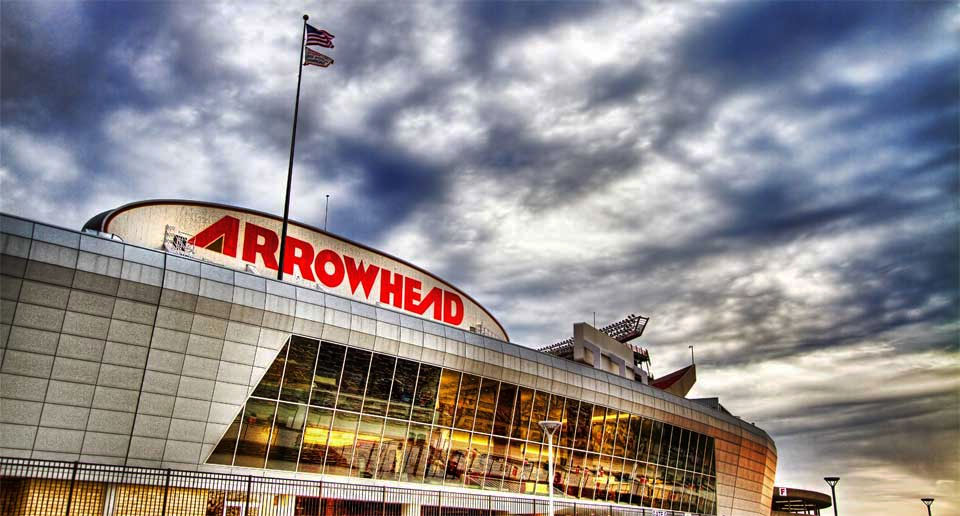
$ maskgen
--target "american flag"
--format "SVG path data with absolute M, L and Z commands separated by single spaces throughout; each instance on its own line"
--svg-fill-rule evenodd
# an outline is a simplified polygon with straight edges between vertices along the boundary
M 332 41 L 335 36 L 324 30 L 318 29 L 306 23 L 306 45 L 318 45 L 327 48 L 334 48 L 334 45 Z
M 333 64 L 334 60 L 328 56 L 306 47 L 306 54 L 304 60 L 304 65 L 314 65 L 322 67 L 327 67 Z

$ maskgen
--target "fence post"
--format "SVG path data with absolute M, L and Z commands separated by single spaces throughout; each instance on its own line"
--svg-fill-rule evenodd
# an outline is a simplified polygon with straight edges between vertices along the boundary
M 70 486 L 67 501 L 66 513 L 65 516 L 70 516 L 72 500 L 78 470 L 79 462 L 74 460 L 72 471 Z
M 325 512 L 325 509 L 323 497 L 323 482 L 319 480 L 318 485 L 318 508 L 317 512 L 318 516 L 323 516 Z
M 248 475 L 247 478 L 247 487 L 246 492 L 245 509 L 244 514 L 250 514 L 250 504 L 251 492 L 252 476 Z
M 170 468 L 166 468 L 165 477 L 163 498 L 161 516 L 165 516 L 166 514 L 168 499 L 168 494 L 170 486 L 170 480 L 171 472 Z
M 488 504 L 488 516 L 493 516 L 492 507 L 492 496 L 488 494 L 487 498 Z
M 382 487 L 382 505 L 381 514 L 382 516 L 386 516 L 386 497 L 387 489 L 384 485 L 384 487 Z
M 438 501 L 437 512 L 437 516 L 442 516 L 443 511 L 442 508 L 442 493 L 441 491 L 437 491 Z

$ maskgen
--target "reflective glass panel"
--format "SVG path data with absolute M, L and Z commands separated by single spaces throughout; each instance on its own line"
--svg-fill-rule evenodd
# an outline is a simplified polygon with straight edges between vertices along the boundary
M 611 480 L 611 458 L 606 455 L 601 455 L 599 461 L 596 477 L 595 499 L 600 500 L 604 500 L 608 499 L 607 488 Z
M 641 504 L 641 500 L 643 489 L 645 485 L 647 477 L 646 472 L 646 464 L 641 462 L 637 462 L 631 476 L 630 498 L 628 503 L 635 504 Z
M 292 336 L 290 342 L 280 396 L 280 400 L 294 402 L 307 403 L 313 381 L 314 368 L 317 357 L 318 341 L 297 336 Z
M 367 351 L 349 348 L 346 356 L 340 392 L 337 402 L 337 408 L 359 412 L 361 409 L 372 353 Z
M 592 413 L 593 411 L 593 405 L 585 402 L 580 402 L 577 420 L 574 443 L 574 448 L 581 450 L 586 450 L 590 441 Z
M 474 423 L 474 430 L 478 432 L 487 433 L 491 433 L 493 425 L 493 421 L 496 402 L 497 389 L 500 382 L 483 377 L 481 385 L 477 408 L 476 419 Z
M 258 397 L 273 399 L 277 399 L 279 394 L 279 390 L 282 379 L 289 343 L 284 345 L 278 354 L 277 357 L 268 369 L 258 384 L 252 395 Z
M 527 439 L 529 422 L 533 401 L 533 390 L 525 387 L 520 387 L 518 392 L 513 419 L 511 435 L 515 438 L 523 439 Z
M 713 476 L 704 478 L 703 489 L 705 491 L 706 501 L 704 513 L 709 514 L 716 514 L 716 480 Z
M 336 412 L 329 437 L 329 444 L 325 460 L 325 467 L 324 474 L 348 476 L 353 455 L 355 438 L 359 415 L 347 412 Z
M 489 466 L 490 460 L 490 437 L 479 433 L 473 433 L 471 439 L 470 450 L 467 456 L 467 464 L 465 468 L 466 475 L 465 480 L 465 487 L 476 488 L 483 488 L 484 475 Z
M 560 434 L 560 445 L 564 447 L 573 447 L 574 440 L 574 436 L 576 429 L 578 408 L 580 403 L 578 399 L 566 399 L 564 411 L 564 416 L 562 419 L 562 426 Z
M 637 503 L 637 496 L 640 496 L 639 501 L 640 505 L 649 507 L 652 503 L 652 496 L 655 483 L 656 467 L 652 464 L 646 464 L 645 473 L 640 482 L 641 486 L 639 492 L 635 492 L 633 499 L 633 503 Z
M 715 461 L 714 452 L 714 438 L 708 438 L 704 457 L 705 465 L 704 472 L 709 475 L 714 476 L 716 473 Z
M 567 482 L 566 493 L 570 496 L 579 497 L 580 489 L 584 478 L 585 468 L 584 464 L 586 453 L 574 450 L 571 454 L 571 458 L 569 478 Z
M 651 458 L 649 453 L 651 446 L 651 436 L 653 421 L 646 418 L 642 418 L 640 435 L 638 444 L 637 459 L 642 461 L 655 462 L 655 457 Z
M 595 406 L 593 412 L 591 419 L 589 448 L 589 451 L 597 452 L 601 451 L 603 434 L 603 428 L 605 420 L 605 408 L 600 406 Z
M 468 430 L 472 429 L 479 395 L 480 383 L 480 377 L 466 373 L 464 373 L 461 380 L 454 426 L 459 429 Z
M 412 418 L 415 421 L 428 424 L 433 421 L 436 404 L 438 386 L 442 370 L 438 367 L 426 364 L 421 364 L 419 370 L 415 397 Z
M 364 415 L 360 419 L 357 432 L 353 464 L 351 471 L 351 476 L 374 478 L 377 465 L 377 457 L 383 426 L 383 418 Z
M 606 417 L 604 419 L 604 423 L 602 451 L 604 454 L 613 455 L 614 447 L 616 436 L 616 430 L 618 422 L 617 411 L 613 409 L 607 409 Z
M 629 414 L 620 412 L 617 416 L 617 420 L 616 439 L 613 452 L 615 456 L 625 456 L 625 443 L 629 429 L 630 419 Z
M 430 451 L 424 479 L 425 483 L 438 484 L 442 482 L 446 473 L 446 461 L 450 445 L 450 429 L 434 427 L 432 431 L 429 443 Z
M 492 437 L 492 446 L 490 454 L 490 464 L 486 475 L 485 486 L 489 489 L 500 489 L 500 485 L 508 470 L 507 454 L 508 450 L 508 439 L 504 437 Z
M 687 473 L 681 470 L 676 470 L 675 474 L 673 498 L 674 498 L 673 508 L 678 511 L 682 511 L 684 506 L 685 500 L 688 500 L 687 489 Z
M 664 496 L 664 476 L 666 473 L 665 468 L 657 466 L 654 471 L 652 490 L 652 497 L 650 502 L 650 506 L 656 508 L 661 508 Z
M 552 484 L 554 489 L 562 493 L 567 493 L 567 486 L 571 472 L 571 450 L 564 448 L 559 448 L 554 446 L 554 475 Z
M 665 498 L 663 508 L 674 510 L 679 509 L 679 503 L 681 496 L 681 490 L 683 473 L 673 468 L 668 468 L 665 483 Z
M 404 465 L 400 480 L 410 482 L 420 482 L 426 469 L 430 451 L 429 447 L 430 427 L 426 425 L 412 423 L 408 429 L 406 441 Z
M 703 475 L 696 474 L 694 478 L 693 492 L 691 494 L 691 501 L 689 511 L 701 513 L 704 511 L 704 504 L 703 491 L 702 487 L 704 479 Z
M 611 464 L 610 478 L 607 487 L 607 500 L 611 502 L 617 502 L 619 498 L 621 491 L 625 490 L 625 486 L 629 486 L 629 473 L 625 479 L 624 467 L 625 465 L 623 459 L 614 457 Z
M 446 475 L 444 481 L 444 485 L 451 485 L 456 486 L 463 484 L 464 475 L 469 462 L 468 456 L 470 444 L 470 433 L 465 431 L 455 430 L 451 434 L 450 448 L 446 468 Z
M 502 383 L 499 391 L 493 433 L 497 435 L 505 436 L 509 436 L 510 426 L 515 400 L 517 390 L 517 386 L 509 383 Z
M 384 424 L 384 429 L 379 451 L 378 468 L 378 473 L 377 478 L 388 480 L 397 480 L 402 467 L 404 446 L 407 430 L 407 423 L 404 421 L 399 421 L 387 419 Z
M 549 400 L 549 394 L 539 391 L 535 394 L 534 399 L 529 432 L 528 439 L 535 442 L 545 441 L 542 430 L 539 423 L 547 419 L 547 411 Z
M 660 458 L 662 436 L 663 437 L 664 424 L 658 421 L 653 421 L 651 431 L 650 449 L 648 457 L 648 462 L 653 462 L 659 464 L 663 463 Z
M 700 465 L 702 462 L 702 450 L 700 447 L 701 435 L 695 432 L 691 432 L 690 441 L 685 469 L 700 472 Z
M 313 380 L 313 390 L 310 401 L 311 405 L 326 407 L 334 407 L 346 350 L 345 346 L 324 342 L 320 346 L 318 355 L 317 364 Z
M 546 419 L 552 421 L 561 421 L 561 427 L 555 432 L 553 442 L 555 446 L 559 445 L 562 436 L 564 419 L 564 404 L 565 400 L 563 397 L 553 394 L 550 399 L 549 408 Z M 544 441 L 546 441 L 546 436 L 544 436 Z
M 600 463 L 600 456 L 596 454 L 591 453 L 586 455 L 583 471 L 583 476 L 580 497 L 587 499 L 594 499 L 597 495 L 600 488 L 601 480 L 599 477 Z
M 437 404 L 435 424 L 445 426 L 452 426 L 455 412 L 457 395 L 461 374 L 460 372 L 444 369 L 440 379 L 440 384 L 437 396 Z
M 664 509 L 672 509 L 674 501 L 674 492 L 675 470 L 672 468 L 663 468 L 664 472 L 664 477 L 662 493 L 662 503 L 661 507 Z
M 303 472 L 322 473 L 324 460 L 326 452 L 330 426 L 333 415 L 332 410 L 311 407 L 308 412 L 304 434 L 298 470 Z
M 306 405 L 279 403 L 273 429 L 270 439 L 270 444 L 266 468 L 292 471 L 296 470 L 297 461 L 307 409 Z
M 366 393 L 364 399 L 363 412 L 368 414 L 381 415 L 386 414 L 396 361 L 396 357 L 375 353 L 373 356 L 370 368 L 370 375 L 367 384 Z
M 507 466 L 504 479 L 503 489 L 507 491 L 518 492 L 523 492 L 524 468 L 525 462 L 523 441 L 510 439 L 507 455 Z
M 675 428 L 673 425 L 665 424 L 663 426 L 663 433 L 661 441 L 661 449 L 659 463 L 665 466 L 673 466 L 675 459 L 675 445 L 674 438 Z
M 684 511 L 689 511 L 692 503 L 695 503 L 694 488 L 695 474 L 691 472 L 683 472 L 682 494 L 680 504 L 677 510 Z
M 240 411 L 223 436 L 215 449 L 207 461 L 209 463 L 230 465 L 232 463 L 239 433 L 243 411 Z
M 618 500 L 621 503 L 631 503 L 631 495 L 635 485 L 635 477 L 638 464 L 631 460 L 624 460 L 623 473 L 621 478 L 620 489 Z M 642 464 L 638 466 L 642 470 L 643 466 Z
M 529 482 L 536 484 L 531 488 L 525 491 L 531 493 L 547 494 L 546 487 L 547 466 L 544 462 L 541 468 L 540 457 L 541 445 L 537 443 L 531 443 L 527 442 L 524 447 L 525 467 L 528 472 L 525 476 Z M 543 453 L 543 459 L 547 458 L 546 453 Z
M 418 364 L 415 362 L 398 358 L 391 391 L 388 416 L 402 419 L 408 419 L 410 414 L 414 394 L 414 390 L 417 380 Z
M 627 435 L 624 447 L 624 456 L 630 459 L 636 459 L 637 453 L 637 447 L 641 426 L 641 417 L 634 415 L 630 415 L 627 427 Z
M 249 399 L 245 407 L 243 422 L 240 432 L 234 465 L 239 466 L 262 468 L 265 461 L 268 441 L 276 407 L 276 402 L 256 399 Z
M 679 437 L 675 437 L 676 445 L 676 451 L 674 455 L 674 461 L 670 465 L 681 469 L 685 464 L 687 449 L 689 443 L 688 440 L 689 432 L 688 430 L 677 427 L 674 432 L 675 434 L 679 433 Z

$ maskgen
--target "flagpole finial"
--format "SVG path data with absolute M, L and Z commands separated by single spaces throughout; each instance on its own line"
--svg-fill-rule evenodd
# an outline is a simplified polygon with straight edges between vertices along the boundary
M 306 14 L 303 15 L 303 20 L 306 21 L 309 19 L 309 16 Z

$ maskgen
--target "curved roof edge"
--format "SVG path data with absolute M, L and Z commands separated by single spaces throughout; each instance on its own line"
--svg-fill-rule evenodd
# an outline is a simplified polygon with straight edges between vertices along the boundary
M 106 232 L 109 224 L 113 218 L 125 211 L 135 208 L 156 205 L 181 205 L 200 206 L 238 211 L 275 220 L 282 222 L 282 218 L 272 214 L 242 207 L 204 201 L 169 199 L 154 199 L 131 202 L 111 210 L 100 213 L 91 218 L 84 224 L 83 229 L 89 229 Z M 468 294 L 458 287 L 438 276 L 408 261 L 372 247 L 290 218 L 289 223 L 294 224 L 306 229 L 331 237 L 399 262 L 433 278 L 449 286 L 478 306 L 496 323 L 499 329 L 509 342 L 509 336 L 506 330 L 496 317 L 485 307 Z
M 804 510 L 829 508 L 832 504 L 831 496 L 828 494 L 810 490 L 794 488 L 786 486 L 775 485 L 772 500 L 772 508 L 778 511 L 778 505 L 789 507 L 792 506 Z M 786 494 L 779 494 L 782 492 Z

